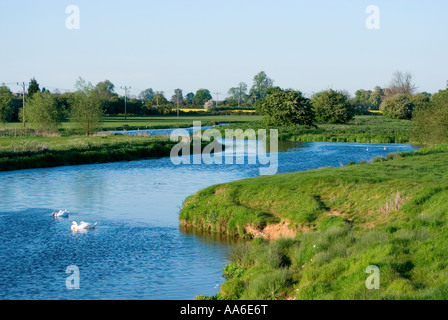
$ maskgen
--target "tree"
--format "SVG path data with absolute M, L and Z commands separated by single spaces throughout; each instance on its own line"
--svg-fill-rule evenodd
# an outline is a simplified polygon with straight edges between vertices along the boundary
M 158 107 L 162 105 L 166 105 L 168 102 L 169 101 L 165 98 L 164 93 L 163 91 L 158 91 L 154 93 L 153 103 L 154 101 L 157 107 Z
M 373 92 L 371 92 L 369 101 L 372 109 L 370 110 L 379 110 L 380 106 L 382 102 L 385 97 L 385 90 L 378 86 L 376 86 Z
M 353 100 L 353 104 L 355 108 L 357 114 L 368 114 L 368 110 L 371 110 L 372 108 L 371 98 L 372 92 L 373 91 L 369 90 L 360 89 L 355 92 L 355 96 Z
M 269 78 L 263 70 L 256 75 L 254 77 L 253 81 L 253 85 L 249 92 L 250 100 L 251 98 L 252 103 L 254 103 L 258 100 L 263 98 L 267 95 L 266 91 L 270 88 L 274 87 L 273 86 L 274 81 L 270 78 Z
M 28 98 L 32 98 L 32 97 L 35 93 L 40 92 L 39 84 L 38 83 L 35 78 L 32 78 L 30 81 L 30 83 L 28 89 Z
M 430 104 L 423 108 L 419 107 L 416 107 L 413 115 L 414 131 L 414 139 L 419 142 L 426 144 L 435 144 L 448 142 L 448 85 L 446 90 L 441 90 L 430 97 Z
M 176 105 L 178 104 L 176 103 L 182 104 L 183 98 L 183 92 L 180 88 L 174 90 L 174 93 L 171 99 L 171 102 Z
M 151 88 L 149 88 L 143 91 L 139 94 L 139 99 L 146 101 L 146 100 L 151 101 L 154 99 L 155 93 L 153 89 Z
M 114 92 L 115 86 L 111 81 L 107 80 L 100 82 L 95 86 L 95 89 L 98 93 L 100 97 L 107 99 L 109 99 L 115 95 L 117 94 L 115 93 Z
M 7 121 L 11 121 L 13 114 L 12 103 L 13 97 L 11 92 L 9 88 L 4 85 L 3 85 L 1 86 L 0 87 L 0 122 Z
M 399 119 L 411 119 L 413 112 L 414 108 L 414 104 L 412 100 L 412 96 L 405 94 L 396 94 L 386 98 L 382 103 L 380 109 L 383 113 L 383 115 L 390 118 Z
M 42 93 L 39 91 L 33 94 L 32 98 L 28 99 L 26 110 L 26 120 L 30 123 L 35 127 L 44 131 L 55 131 L 60 123 L 60 116 L 58 110 L 58 106 L 56 98 L 48 91 Z
M 311 100 L 316 114 L 316 121 L 323 123 L 330 123 L 334 124 L 341 123 L 345 123 L 353 119 L 355 114 L 355 109 L 342 92 L 331 89 L 330 90 L 322 91 L 313 95 Z
M 73 95 L 73 99 L 71 113 L 73 120 L 77 122 L 80 128 L 88 135 L 89 135 L 97 131 L 100 127 L 100 123 L 103 111 L 101 100 L 97 92 L 90 82 L 86 84 L 85 79 L 79 78 L 75 86 L 77 90 Z
M 277 87 L 269 89 L 266 93 L 268 96 L 261 100 L 257 110 L 259 112 L 265 114 L 264 121 L 266 125 L 274 125 L 278 126 L 289 125 L 312 125 L 314 120 L 314 112 L 310 100 L 302 95 L 301 91 L 287 90 L 283 90 Z
M 191 92 L 189 93 L 185 96 L 185 98 L 186 104 L 191 105 L 193 104 L 194 95 L 195 94 Z
M 412 96 L 411 98 L 412 102 L 414 105 L 414 111 L 420 109 L 426 109 L 431 108 L 432 104 L 431 103 L 431 94 L 424 92 L 425 93 L 420 93 Z
M 238 104 L 238 108 L 240 108 L 242 103 L 245 101 L 247 94 L 247 84 L 243 82 L 240 82 L 237 87 L 233 87 L 228 90 L 228 94 L 231 96 L 227 99 L 231 101 L 236 101 Z
M 207 89 L 199 89 L 194 96 L 193 101 L 194 104 L 199 106 L 204 106 L 204 104 L 208 101 L 212 99 L 212 97 L 210 91 Z
M 393 73 L 393 77 L 390 84 L 388 89 L 387 90 L 387 96 L 392 96 L 398 94 L 410 95 L 414 94 L 415 91 L 417 87 L 414 85 L 413 81 L 413 77 L 411 73 L 407 72 L 396 71 Z

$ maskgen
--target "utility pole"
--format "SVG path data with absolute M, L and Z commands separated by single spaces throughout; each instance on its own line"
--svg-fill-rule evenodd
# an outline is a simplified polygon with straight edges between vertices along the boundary
M 179 117 L 179 91 L 178 90 L 176 95 L 177 97 L 177 117 Z
M 121 87 L 121 90 L 122 88 L 125 92 L 125 121 L 127 118 L 127 93 L 130 88 L 131 90 L 131 87 L 130 87 L 124 86 L 126 87 Z
M 23 94 L 23 111 L 22 109 L 23 115 L 23 126 L 26 127 L 26 123 L 25 108 L 25 96 L 26 86 L 28 83 L 23 82 L 21 83 L 17 82 L 18 87 L 19 86 L 22 86 L 23 90 L 22 92 Z
M 218 92 L 214 92 L 214 95 L 215 93 L 217 97 L 216 102 L 216 109 L 218 107 L 219 97 L 219 95 L 222 93 Z

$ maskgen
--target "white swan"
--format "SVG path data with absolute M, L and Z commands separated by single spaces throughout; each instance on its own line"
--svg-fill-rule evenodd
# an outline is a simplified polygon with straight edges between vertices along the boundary
M 53 219 L 54 218 L 59 217 L 63 217 L 65 218 L 69 216 L 69 212 L 66 208 L 65 210 L 61 210 L 58 212 L 54 211 L 52 214 Z
M 96 227 L 97 223 L 95 223 L 93 224 L 82 221 L 81 221 L 79 225 L 77 222 L 73 221 L 72 223 L 71 230 L 75 232 L 78 231 L 85 231 L 94 229 Z

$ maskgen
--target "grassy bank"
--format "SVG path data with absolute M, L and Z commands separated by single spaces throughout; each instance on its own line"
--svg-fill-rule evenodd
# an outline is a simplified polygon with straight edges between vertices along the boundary
M 128 161 L 156 157 L 169 156 L 171 149 L 175 143 L 171 142 L 165 137 L 140 136 L 108 135 L 110 136 L 80 137 L 28 137 L 6 138 L 0 139 L 0 171 L 7 171 L 23 169 L 53 167 L 57 166 L 112 162 L 121 161 Z
M 256 238 L 245 245 L 237 246 L 231 257 L 232 262 L 222 271 L 227 280 L 221 287 L 220 293 L 210 299 L 448 299 L 448 239 L 448 145 L 439 145 L 413 152 L 389 156 L 386 162 L 379 158 L 373 163 L 254 178 L 210 187 L 186 199 L 180 217 L 182 224 L 190 228 L 197 228 L 239 236 L 252 236 Z M 370 265 L 377 265 L 380 271 L 380 290 L 367 290 L 365 283 L 368 276 L 365 269 Z
M 223 123 L 236 123 L 238 124 L 262 119 L 262 116 L 254 115 L 217 115 L 197 114 L 195 115 L 181 115 L 180 117 L 169 115 L 145 116 L 128 116 L 126 120 L 122 117 L 114 117 L 110 116 L 102 118 L 99 131 L 109 131 L 132 130 L 175 128 L 191 127 L 194 121 L 201 121 L 203 126 L 208 126 Z M 10 123 L 0 122 L 0 136 L 11 137 L 23 135 L 23 124 L 18 122 Z M 68 121 L 60 123 L 59 134 L 65 136 L 82 134 L 77 127 L 77 123 Z M 28 124 L 28 128 L 32 127 Z
M 382 116 L 357 116 L 354 120 L 346 124 L 319 124 L 315 127 L 297 126 L 272 127 L 272 129 L 279 129 L 279 139 L 305 142 L 348 142 L 371 143 L 405 143 L 412 142 L 412 122 L 408 120 L 392 119 L 386 118 Z M 260 120 L 249 122 L 236 124 L 225 128 L 256 129 L 270 129 L 263 124 Z

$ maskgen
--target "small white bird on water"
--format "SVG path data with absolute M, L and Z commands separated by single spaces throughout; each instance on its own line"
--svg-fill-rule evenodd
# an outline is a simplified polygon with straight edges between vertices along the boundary
M 78 231 L 85 231 L 94 229 L 96 227 L 97 223 L 91 224 L 93 223 L 89 223 L 82 221 L 81 221 L 79 225 L 77 222 L 73 221 L 72 223 L 71 230 L 75 232 Z
M 69 216 L 69 212 L 66 208 L 65 210 L 61 210 L 58 212 L 54 211 L 52 214 L 53 219 L 54 218 L 59 217 L 63 217 L 65 218 Z

